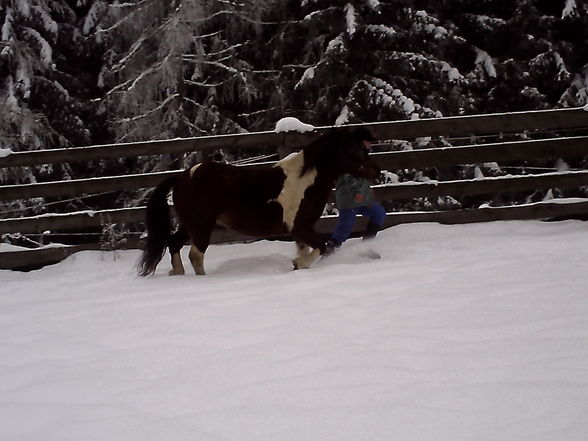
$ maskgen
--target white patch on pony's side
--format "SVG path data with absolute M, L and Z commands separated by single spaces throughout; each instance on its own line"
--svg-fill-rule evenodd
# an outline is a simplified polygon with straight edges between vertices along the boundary
M 283 221 L 291 232 L 297 213 L 305 192 L 314 182 L 318 173 L 315 168 L 309 169 L 302 177 L 300 174 L 304 165 L 304 152 L 300 151 L 289 155 L 278 162 L 274 167 L 280 167 L 285 172 L 286 178 L 281 192 L 275 200 L 282 206 L 283 212 Z
M 194 174 L 197 169 L 202 163 L 199 163 L 195 165 L 190 169 L 190 177 L 193 177 Z

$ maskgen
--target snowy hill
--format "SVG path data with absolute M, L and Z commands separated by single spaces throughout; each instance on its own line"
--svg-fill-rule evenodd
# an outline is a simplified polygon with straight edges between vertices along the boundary
M 399 226 L 383 232 L 372 246 L 384 256 L 378 261 L 359 257 L 363 243 L 350 240 L 338 254 L 308 270 L 290 272 L 294 245 L 280 242 L 211 246 L 205 259 L 208 276 L 167 277 L 167 258 L 154 277 L 138 278 L 134 267 L 139 252 L 82 252 L 59 264 L 29 273 L 0 271 L 0 439 L 26 441 L 132 440 L 371 441 L 383 440 L 580 441 L 588 434 L 588 284 L 587 274 L 588 224 L 576 221 L 556 223 L 504 222 L 459 226 L 428 224 Z

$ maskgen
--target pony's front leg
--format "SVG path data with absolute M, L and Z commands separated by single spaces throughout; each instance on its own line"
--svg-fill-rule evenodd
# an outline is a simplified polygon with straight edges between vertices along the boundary
M 203 262 L 204 256 L 204 252 L 200 251 L 195 245 L 192 245 L 189 253 L 189 257 L 193 267 L 196 275 L 205 275 L 204 265 Z
M 317 260 L 324 251 L 325 246 L 319 235 L 313 230 L 302 231 L 298 230 L 294 230 L 291 234 L 295 237 L 297 244 L 297 255 L 293 262 L 294 269 L 307 269 Z
M 293 265 L 295 270 L 300 269 L 307 269 L 319 258 L 321 254 L 320 249 L 315 248 L 308 254 L 304 256 L 296 257 L 293 261 Z
M 310 247 L 306 244 L 301 242 L 296 242 L 296 250 L 297 248 L 296 258 L 304 257 L 308 255 L 311 251 Z

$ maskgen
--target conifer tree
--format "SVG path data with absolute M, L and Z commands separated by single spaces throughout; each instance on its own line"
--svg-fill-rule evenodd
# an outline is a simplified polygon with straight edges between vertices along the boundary
M 431 117 L 586 105 L 588 98 L 588 5 L 576 0 L 443 0 L 273 0 L 236 2 L 224 0 L 9 0 L 0 5 L 0 93 L 5 106 L 0 107 L 0 146 L 14 150 L 229 133 L 271 129 L 282 116 L 294 116 L 314 125 Z M 123 172 L 168 168 L 166 162 L 142 159 L 101 165 L 93 172 L 102 174 L 108 166 Z M 413 144 L 412 148 L 427 147 L 432 140 L 425 139 Z M 37 179 L 36 174 L 29 173 L 24 181 Z M 94 163 L 82 172 L 91 175 Z M 58 172 L 67 177 L 68 170 Z
M 125 5 L 125 9 L 108 6 L 108 15 L 100 23 L 101 29 L 95 31 L 96 35 L 108 40 L 110 49 L 106 54 L 101 78 L 105 93 L 101 107 L 108 114 L 118 141 L 144 140 L 160 138 L 234 132 L 243 130 L 230 115 L 218 110 L 225 104 L 247 103 L 255 98 L 257 92 L 248 72 L 248 63 L 238 57 L 244 42 L 231 41 L 232 33 L 239 33 L 239 24 L 243 26 L 244 8 L 236 3 L 180 0 L 161 1 L 147 0 Z
M 310 36 L 301 41 L 302 54 L 292 65 L 305 66 L 294 86 L 297 98 L 294 109 L 305 108 L 306 119 L 312 121 L 318 111 L 322 122 L 366 121 L 549 108 L 560 106 L 582 105 L 585 94 L 587 29 L 586 5 L 574 1 L 546 2 L 531 0 L 490 0 L 483 2 L 452 0 L 441 2 L 425 0 L 367 1 L 306 0 L 301 2 L 298 14 L 303 16 L 292 26 L 305 29 L 299 35 Z
M 36 2 L 25 0 L 10 0 L 0 4 L 1 33 L 0 72 L 0 99 L 3 104 L 0 108 L 0 141 L 5 148 L 9 148 L 16 151 L 38 149 L 48 145 L 60 144 L 61 135 L 50 126 L 45 115 L 38 112 L 30 105 L 35 86 L 35 79 L 46 74 L 54 69 L 53 46 L 57 40 L 58 26 L 51 16 L 48 5 L 45 1 Z
M 0 45 L 0 135 L 0 146 L 16 151 L 85 145 L 92 142 L 91 125 L 94 120 L 86 78 L 92 74 L 88 69 L 86 44 L 77 30 L 79 18 L 76 12 L 67 1 L 31 0 L 9 0 L 0 5 L 1 40 Z M 32 183 L 45 180 L 68 179 L 72 174 L 72 167 L 66 164 L 48 164 L 35 167 L 4 169 L 0 172 L 0 183 Z M 43 200 L 7 202 L 1 205 L 4 215 L 15 216 L 26 214 L 29 208 L 35 212 L 44 211 Z

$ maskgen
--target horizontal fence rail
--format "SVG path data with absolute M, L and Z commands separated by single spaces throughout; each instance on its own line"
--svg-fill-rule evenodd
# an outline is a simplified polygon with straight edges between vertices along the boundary
M 404 183 L 393 185 L 373 187 L 377 199 L 409 199 L 423 197 L 478 195 L 552 188 L 552 187 L 565 188 L 588 185 L 588 170 L 578 172 L 569 172 L 549 173 L 541 175 L 512 176 L 456 181 L 437 182 L 437 181 Z M 0 221 L 0 234 L 17 231 L 21 233 L 34 233 L 49 230 L 63 230 L 93 228 L 109 223 L 131 223 L 142 222 L 145 216 L 145 207 L 137 207 L 109 210 L 87 211 L 65 214 L 44 215 L 20 218 L 5 219 Z M 474 210 L 463 210 L 469 212 Z
M 483 207 L 473 210 L 438 211 L 428 212 L 416 212 L 394 213 L 386 218 L 385 225 L 387 227 L 405 223 L 428 222 L 435 222 L 443 224 L 460 224 L 506 220 L 520 220 L 547 219 L 559 217 L 574 216 L 588 213 L 588 201 L 582 200 L 578 201 L 563 202 L 548 201 L 514 206 L 500 207 Z
M 588 213 L 588 201 L 568 202 L 564 204 L 555 202 L 542 202 L 518 206 L 481 208 L 473 210 L 411 212 L 388 213 L 384 224 L 385 228 L 407 223 L 435 222 L 449 225 L 506 220 L 524 220 L 553 218 L 559 216 L 569 216 Z M 136 240 L 132 241 L 125 240 L 113 247 L 94 243 L 60 247 L 50 247 L 14 252 L 0 253 L 0 269 L 33 269 L 44 265 L 56 263 L 76 252 L 86 250 L 103 250 L 108 251 L 120 248 L 127 249 L 138 248 L 142 243 Z M 213 231 L 211 239 L 212 244 L 246 241 L 257 239 L 253 237 L 222 228 L 218 228 Z M 318 233 L 327 234 L 333 231 L 337 222 L 337 217 L 328 216 L 320 219 L 315 226 Z M 353 228 L 353 233 L 362 232 L 368 222 L 363 218 L 359 218 Z M 134 210 L 133 215 L 145 214 L 142 208 Z
M 376 195 L 379 199 L 405 199 L 446 196 L 462 196 L 492 194 L 554 188 L 570 188 L 588 185 L 588 171 L 580 171 L 576 172 L 568 172 L 548 173 L 541 175 L 530 175 L 495 177 L 487 177 L 480 179 L 453 181 L 434 181 L 414 183 L 402 183 L 394 185 L 374 187 Z
M 291 147 L 304 145 L 329 130 L 340 129 L 340 127 L 317 127 L 312 133 L 286 132 L 282 133 L 268 132 L 248 133 L 130 143 L 85 147 L 20 152 L 16 152 L 0 159 L 0 167 L 26 166 L 62 162 L 83 162 L 99 159 L 109 159 L 161 154 L 182 153 L 193 151 L 203 151 L 224 148 L 244 148 L 281 145 Z M 444 118 L 370 123 L 343 126 L 347 128 L 364 127 L 369 129 L 377 139 L 408 139 L 431 136 L 461 136 L 518 133 L 529 131 L 584 129 L 588 128 L 588 113 L 579 108 L 481 115 L 448 117 Z
M 42 164 L 68 162 L 84 162 L 101 159 L 113 159 L 152 155 L 181 153 L 212 150 L 223 148 L 246 148 L 280 144 L 280 140 L 286 136 L 270 132 L 261 132 L 257 133 L 249 133 L 166 140 L 143 142 L 114 144 L 85 147 L 67 148 L 35 151 L 17 152 L 0 159 L 0 167 L 27 166 Z M 287 137 L 292 138 L 293 134 Z
M 133 190 L 143 188 L 148 188 L 156 186 L 167 177 L 179 174 L 182 170 L 154 173 L 149 173 L 137 175 L 129 175 L 110 177 L 91 178 L 85 179 L 18 185 L 9 185 L 0 187 L 0 199 L 5 201 L 12 200 L 25 199 L 37 197 L 56 197 L 60 196 L 67 197 L 95 194 L 105 192 L 125 190 Z
M 371 156 L 383 169 L 391 171 L 497 162 L 501 164 L 534 159 L 580 157 L 588 156 L 588 113 L 580 108 L 551 110 L 374 123 L 344 126 L 348 128 L 367 127 L 378 140 L 407 140 L 422 137 L 440 137 L 495 136 L 520 133 L 577 131 L 576 136 L 487 143 L 463 146 L 376 153 Z M 0 159 L 0 167 L 15 167 L 64 162 L 72 163 L 84 161 L 212 150 L 272 146 L 301 147 L 326 131 L 339 129 L 334 127 L 320 127 L 312 132 L 303 133 L 293 132 L 282 133 L 264 132 L 157 141 L 14 153 Z M 572 188 L 588 186 L 588 171 L 562 171 L 542 174 L 492 177 L 468 180 L 413 182 L 374 186 L 376 197 L 381 200 L 395 200 L 447 196 L 491 195 L 551 188 Z M 554 217 L 588 215 L 588 200 L 553 200 L 534 204 L 444 211 L 408 212 L 387 213 L 385 227 L 411 222 L 437 222 L 449 224 L 518 219 L 542 219 Z M 49 198 L 74 197 L 153 187 L 167 177 L 179 174 L 181 169 L 137 175 L 115 176 L 31 184 L 0 186 L 0 200 L 5 201 L 42 197 Z M 0 220 L 0 233 L 40 234 L 46 231 L 95 231 L 111 224 L 142 224 L 145 214 L 145 207 L 126 208 L 4 219 Z M 0 253 L 0 268 L 15 268 L 32 267 L 55 262 L 81 249 L 130 248 L 141 246 L 141 239 L 127 238 L 119 243 L 107 245 L 94 243 Z M 212 243 L 220 243 L 254 239 L 222 228 L 213 231 Z M 336 217 L 328 216 L 320 219 L 316 227 L 319 232 L 327 233 L 335 229 Z M 366 221 L 358 219 L 354 231 L 361 231 Z
M 452 147 L 385 153 L 376 153 L 374 159 L 385 169 L 418 168 L 434 166 L 441 167 L 459 164 L 470 164 L 497 161 L 505 162 L 541 158 L 555 158 L 569 156 L 582 156 L 588 154 L 588 135 L 578 137 L 556 138 L 541 140 L 536 140 L 496 143 L 457 147 Z
M 372 157 L 382 169 L 389 170 L 435 166 L 439 167 L 489 162 L 499 160 L 503 162 L 539 158 L 555 158 L 588 154 L 588 136 L 487 144 L 456 147 L 452 147 L 381 153 L 372 154 Z M 18 185 L 9 185 L 0 187 L 0 200 L 13 200 L 37 197 L 76 196 L 124 189 L 129 190 L 153 187 L 167 177 L 180 173 L 182 170 L 121 176 Z M 258 166 L 258 163 L 243 166 Z

